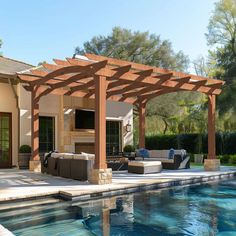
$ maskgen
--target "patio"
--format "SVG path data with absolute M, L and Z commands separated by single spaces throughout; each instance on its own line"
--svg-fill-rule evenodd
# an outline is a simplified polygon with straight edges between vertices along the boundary
M 89 200 L 98 197 L 110 197 L 116 195 L 125 194 L 168 187 L 199 183 L 233 177 L 236 175 L 236 167 L 226 167 L 222 166 L 220 171 L 213 171 L 207 172 L 201 167 L 195 167 L 191 169 L 179 170 L 164 170 L 160 173 L 142 175 L 129 173 L 126 171 L 113 172 L 112 184 L 100 185 L 91 184 L 88 182 L 84 182 L 38 173 L 25 170 L 11 169 L 4 169 L 0 170 L 0 202 L 4 203 L 4 201 L 22 199 L 41 197 L 47 197 L 59 194 L 66 199 L 71 200 Z

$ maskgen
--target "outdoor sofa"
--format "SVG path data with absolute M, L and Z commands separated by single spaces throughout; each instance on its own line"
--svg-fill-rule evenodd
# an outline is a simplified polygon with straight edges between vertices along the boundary
M 170 159 L 169 156 L 169 151 L 171 150 L 148 150 L 149 156 L 144 158 L 139 156 L 138 152 L 136 152 L 135 162 L 136 161 L 160 161 L 162 164 L 163 169 L 170 169 L 174 170 L 184 168 L 190 168 L 190 159 L 188 155 L 187 157 L 186 150 L 181 149 L 183 150 L 174 150 L 174 157 Z
M 44 160 L 42 162 L 42 172 L 56 176 L 84 181 L 88 180 L 88 174 L 91 168 L 93 168 L 94 160 L 94 154 L 89 154 L 83 153 L 83 154 L 61 153 L 57 153 L 56 152 L 49 154 L 45 154 Z

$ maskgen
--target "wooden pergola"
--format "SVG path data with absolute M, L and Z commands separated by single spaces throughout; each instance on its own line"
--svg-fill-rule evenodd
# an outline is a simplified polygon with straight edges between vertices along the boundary
M 55 64 L 48 64 L 46 63 L 39 67 L 18 74 L 18 76 L 23 83 L 26 90 L 31 92 L 32 116 L 32 161 L 39 161 L 39 101 L 41 97 L 50 94 L 70 96 L 95 99 L 95 169 L 106 169 L 106 100 L 131 103 L 137 107 L 139 114 L 139 147 L 145 147 L 145 115 L 146 105 L 149 100 L 159 95 L 180 91 L 197 91 L 206 94 L 208 98 L 208 159 L 215 159 L 215 96 L 221 93 L 221 88 L 224 82 L 219 80 L 164 69 L 135 63 L 91 54 L 86 54 L 77 58 L 67 58 L 63 60 L 54 59 Z

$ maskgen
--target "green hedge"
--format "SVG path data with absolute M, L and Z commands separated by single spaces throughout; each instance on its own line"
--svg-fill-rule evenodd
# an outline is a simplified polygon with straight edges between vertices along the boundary
M 164 135 L 146 136 L 146 148 L 149 149 L 168 149 L 172 148 L 177 149 L 183 149 L 187 150 L 188 153 L 208 153 L 208 135 L 206 134 L 181 134 L 177 135 Z M 218 155 L 231 154 L 236 154 L 236 132 L 226 132 L 224 133 L 216 133 L 216 154 Z

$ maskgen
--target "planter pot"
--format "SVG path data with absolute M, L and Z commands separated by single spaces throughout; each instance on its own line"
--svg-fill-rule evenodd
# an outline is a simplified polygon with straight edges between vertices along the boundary
M 18 165 L 20 169 L 29 169 L 29 163 L 31 155 L 31 153 L 19 153 L 18 158 Z
M 194 162 L 198 164 L 202 164 L 203 162 L 204 155 L 202 154 L 194 154 Z

